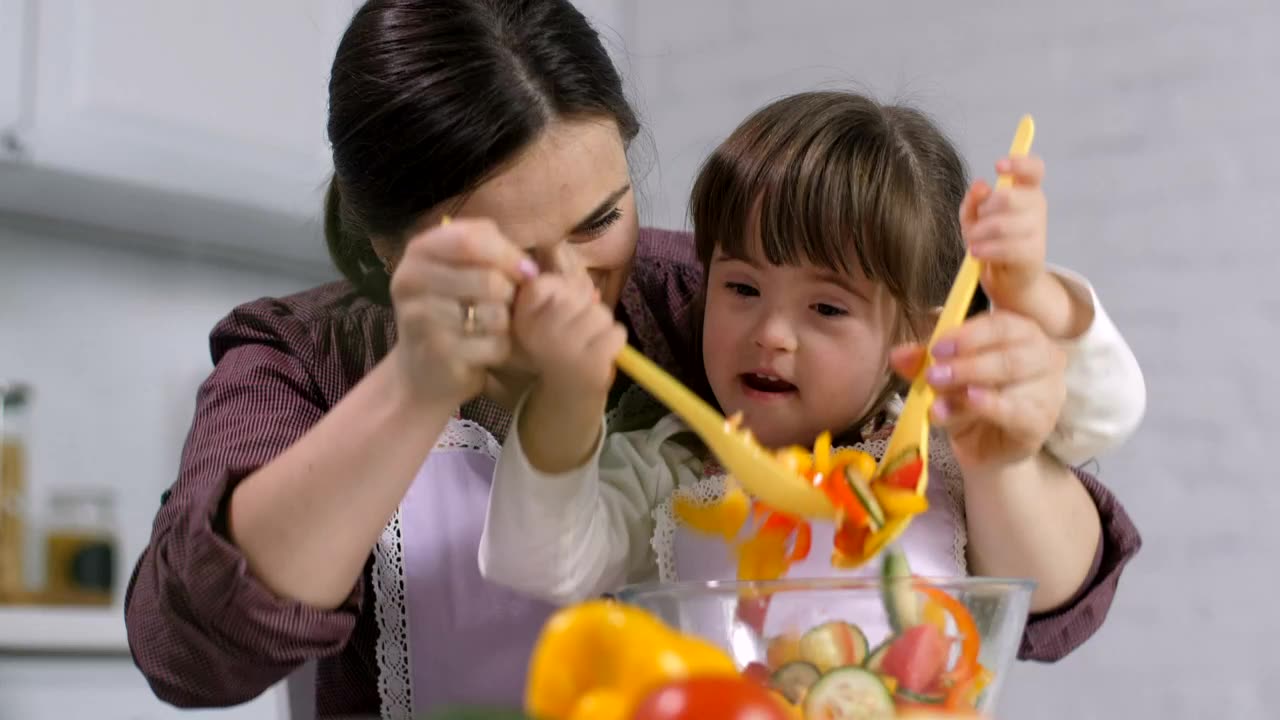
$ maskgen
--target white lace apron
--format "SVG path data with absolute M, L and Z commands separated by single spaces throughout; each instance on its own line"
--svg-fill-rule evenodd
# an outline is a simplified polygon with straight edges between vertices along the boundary
M 477 555 L 499 443 L 489 432 L 476 423 L 453 419 L 419 472 L 376 547 L 373 574 L 379 635 L 377 654 L 382 718 L 406 720 L 445 705 L 468 704 L 521 707 L 526 665 L 538 633 L 553 607 L 485 581 L 479 574 Z

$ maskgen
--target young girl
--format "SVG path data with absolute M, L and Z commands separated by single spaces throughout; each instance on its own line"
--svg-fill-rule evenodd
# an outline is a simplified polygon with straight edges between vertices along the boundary
M 807 93 L 780 100 L 749 117 L 709 158 L 695 184 L 690 211 L 706 279 L 701 343 L 710 395 L 726 415 L 738 412 L 765 447 L 810 446 L 821 431 L 832 430 L 841 443 L 881 454 L 907 383 L 921 363 L 922 348 L 967 247 L 988 264 L 982 284 L 993 306 L 935 347 L 929 379 L 940 392 L 931 416 L 947 440 L 933 443 L 930 512 L 917 518 L 901 540 L 917 573 L 936 576 L 973 574 L 1028 577 L 1037 581 L 1032 610 L 1045 611 L 1069 600 L 1091 571 L 1100 536 L 1097 509 L 1069 465 L 1124 439 L 1142 414 L 1145 391 L 1136 361 L 1083 280 L 1045 269 L 1046 212 L 1038 158 L 1003 159 L 996 169 L 1016 178 L 1011 190 L 994 191 L 979 180 L 968 189 L 960 156 L 937 128 L 919 112 L 844 93 Z M 513 330 L 542 375 L 519 407 L 495 474 L 478 562 L 486 578 L 556 602 L 573 601 L 641 581 L 732 579 L 735 564 L 723 541 L 679 532 L 670 505 L 675 492 L 711 499 L 724 492 L 724 475 L 674 415 L 644 430 L 607 434 L 600 421 L 623 333 L 596 301 L 586 276 L 542 277 L 521 287 L 513 311 Z M 830 527 L 814 524 L 813 551 L 789 576 L 829 575 Z

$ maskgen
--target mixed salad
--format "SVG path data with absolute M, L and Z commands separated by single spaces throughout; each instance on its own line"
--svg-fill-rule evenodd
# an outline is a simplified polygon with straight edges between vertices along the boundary
M 764 659 L 741 669 L 728 653 L 705 639 L 673 629 L 642 608 L 607 600 L 591 601 L 559 610 L 545 625 L 530 661 L 524 712 L 467 710 L 433 715 L 440 720 L 752 720 L 892 720 L 898 718 L 976 718 L 976 703 L 993 676 L 979 663 L 980 633 L 966 607 L 949 593 L 912 576 L 903 555 L 891 550 L 882 557 L 881 598 L 892 629 L 889 638 L 873 649 L 857 624 L 829 621 L 800 633 L 770 637 Z
M 877 470 L 875 459 L 870 454 L 849 447 L 833 451 L 829 432 L 821 434 L 812 451 L 797 446 L 779 451 L 777 456 L 804 481 L 822 490 L 836 510 L 836 525 L 830 563 L 837 568 L 856 568 L 871 560 L 907 527 L 913 517 L 928 510 L 928 503 L 921 482 L 925 460 L 917 448 L 910 448 L 886 462 Z M 793 564 L 806 559 L 811 551 L 812 529 L 808 520 L 782 513 L 748 497 L 744 491 L 731 483 L 723 495 L 708 503 L 678 491 L 673 500 L 673 512 L 689 529 L 721 537 L 734 547 L 738 562 L 738 580 L 770 580 L 782 577 Z

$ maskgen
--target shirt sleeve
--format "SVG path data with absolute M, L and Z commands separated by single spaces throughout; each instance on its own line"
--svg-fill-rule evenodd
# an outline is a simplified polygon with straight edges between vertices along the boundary
M 1132 351 L 1105 311 L 1093 288 L 1084 277 L 1063 269 L 1055 268 L 1055 274 L 1062 278 L 1069 291 L 1094 308 L 1094 318 L 1090 326 L 1080 337 L 1064 342 L 1068 360 L 1065 376 L 1066 400 L 1057 425 L 1047 440 L 1046 449 L 1065 464 L 1078 465 L 1120 445 L 1133 434 L 1145 413 L 1146 393 L 1143 373 Z
M 226 707 L 252 699 L 307 660 L 338 653 L 352 634 L 361 599 L 361 583 L 357 583 L 347 601 L 335 610 L 321 610 L 277 597 L 249 573 L 244 556 L 225 533 L 224 506 L 235 484 L 287 448 L 321 417 L 326 407 L 300 357 L 310 351 L 308 329 L 285 314 L 237 312 L 214 329 L 215 367 L 198 392 L 194 421 L 183 450 L 177 481 L 165 494 L 150 539 L 131 576 L 125 603 L 127 632 L 132 656 L 159 699 L 180 707 Z
M 1099 512 L 1102 526 L 1102 536 L 1090 574 L 1075 597 L 1061 607 L 1052 611 L 1031 616 L 1025 629 L 1018 655 L 1019 659 L 1052 663 L 1063 658 L 1094 635 L 1103 624 L 1113 601 L 1123 569 L 1141 548 L 1142 542 L 1139 532 L 1118 499 L 1090 474 L 1077 470 L 1076 473 L 1092 497 Z
M 697 473 L 692 468 L 691 453 L 677 444 L 664 442 L 672 433 L 675 421 L 667 419 L 650 429 L 617 433 L 604 437 L 604 424 L 592 459 L 577 469 L 557 474 L 542 473 L 530 465 L 519 437 L 518 422 L 513 421 L 496 468 L 479 553 L 479 568 L 486 579 L 557 604 L 566 604 L 612 591 L 627 584 L 655 578 L 656 562 L 651 543 L 654 524 L 652 512 L 660 500 Z

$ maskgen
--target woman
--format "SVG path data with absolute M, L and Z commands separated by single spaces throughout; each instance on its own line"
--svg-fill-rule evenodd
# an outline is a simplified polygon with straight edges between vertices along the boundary
M 436 493 L 452 511 L 432 531 L 444 562 L 473 569 L 484 504 L 458 500 L 482 480 L 430 471 L 438 439 L 457 414 L 503 438 L 510 404 L 527 382 L 507 339 L 508 303 L 521 279 L 571 263 L 585 268 L 640 350 L 677 373 L 698 368 L 686 340 L 686 310 L 701 281 L 689 237 L 639 229 L 624 150 L 639 126 L 596 34 L 567 0 L 372 0 L 356 14 L 338 49 L 331 80 L 329 129 L 336 174 L 326 203 L 326 230 L 331 253 L 348 281 L 239 307 L 214 328 L 210 341 L 216 368 L 202 386 L 178 479 L 166 497 L 129 587 L 126 613 L 132 653 L 159 697 L 182 706 L 225 706 L 251 699 L 309 659 L 318 659 L 316 698 L 321 717 L 378 711 L 378 638 L 370 552 L 411 486 Z M 1023 655 L 1052 660 L 1084 640 L 1102 621 L 1123 562 L 1136 550 L 1136 533 L 1116 501 L 1093 480 L 1088 483 L 1107 531 L 1096 570 L 1074 603 L 1030 625 Z M 467 629 L 486 625 L 486 612 L 524 627 L 536 624 L 537 608 L 512 609 L 487 595 L 492 589 L 440 580 L 456 608 L 473 614 L 451 625 L 477 659 L 516 652 Z

